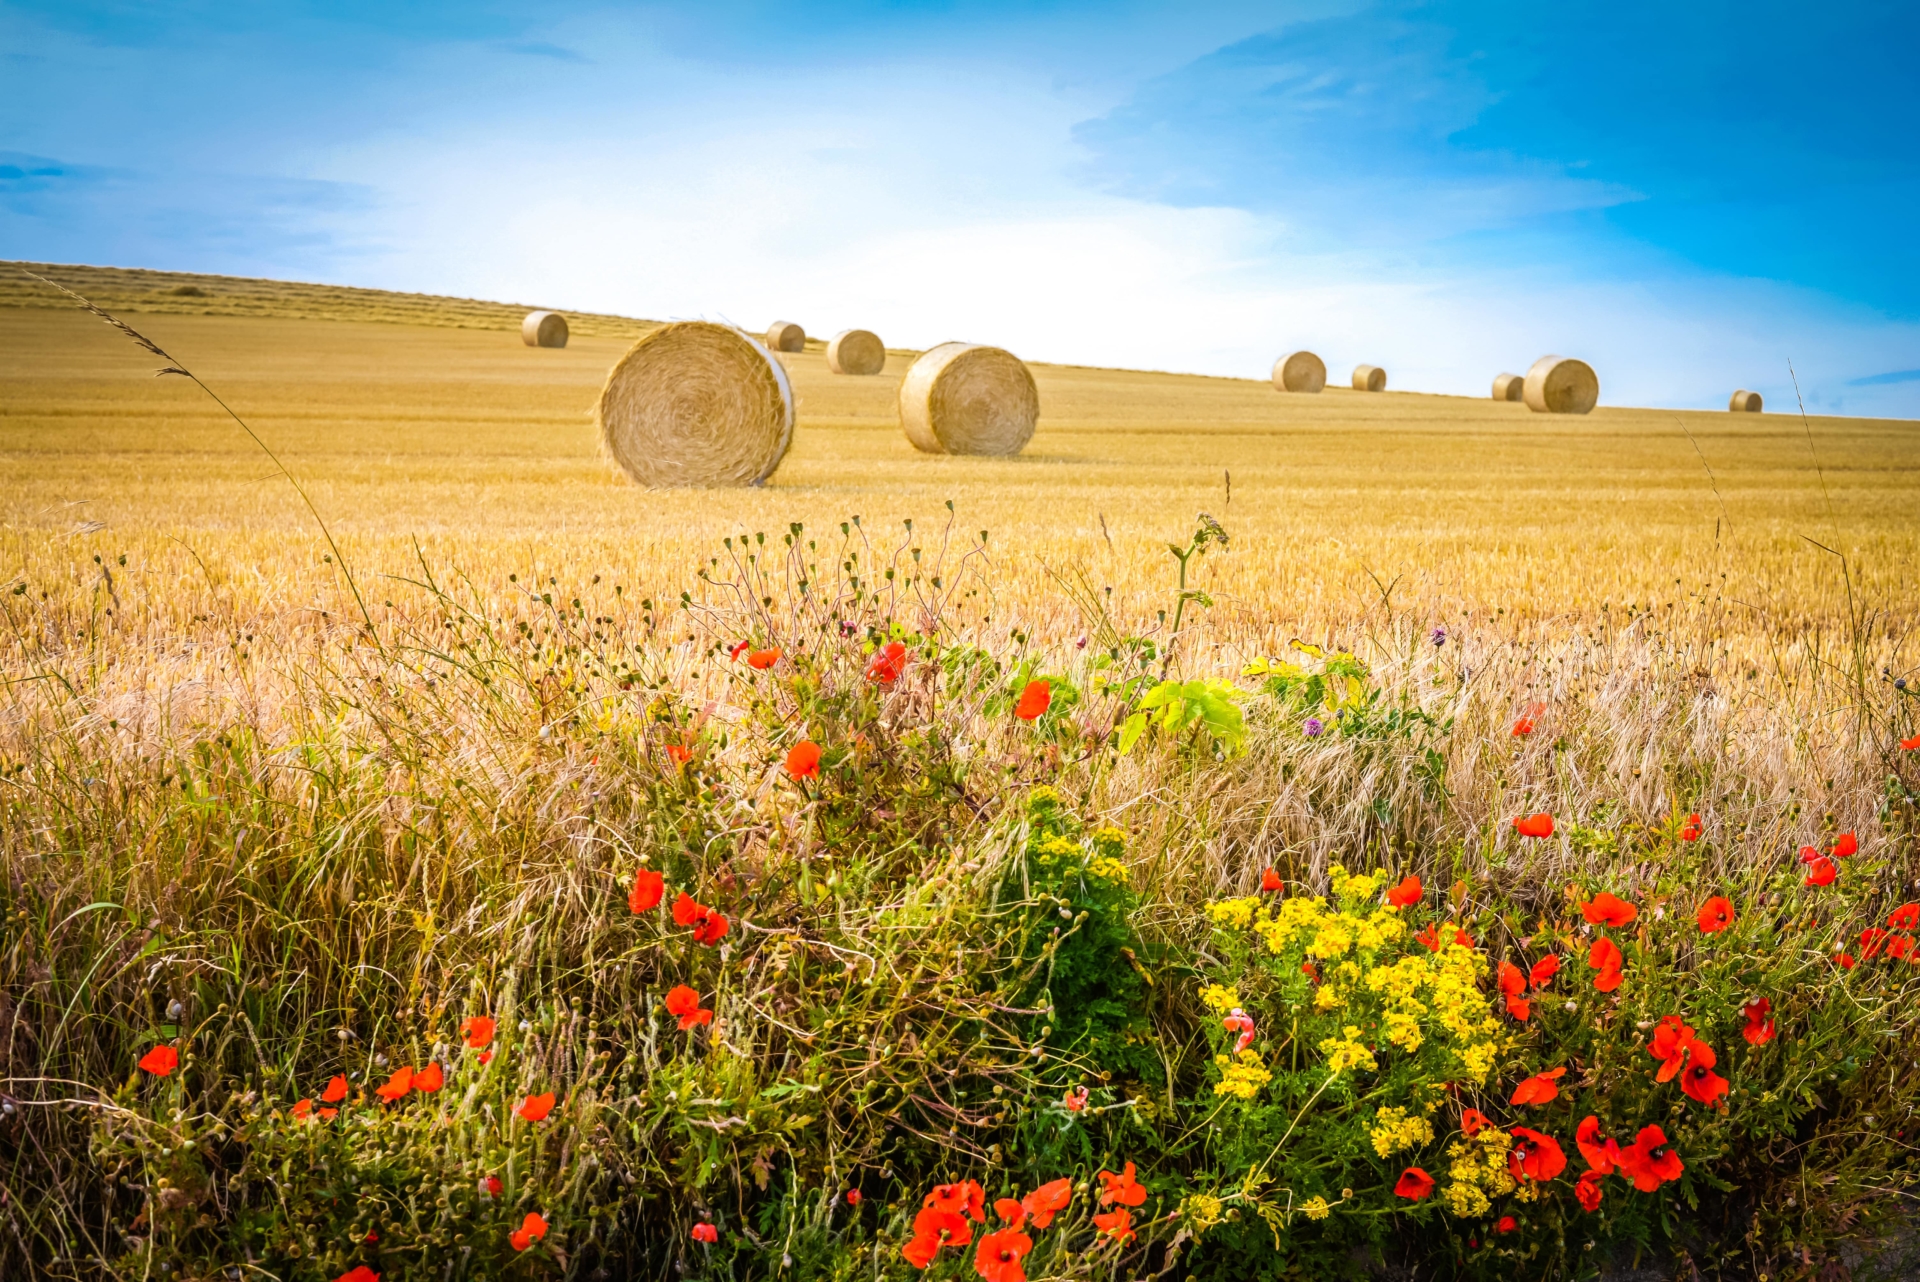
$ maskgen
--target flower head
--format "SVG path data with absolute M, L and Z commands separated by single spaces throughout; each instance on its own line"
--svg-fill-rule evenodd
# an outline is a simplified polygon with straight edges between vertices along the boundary
M 1043 1229 L 1049 1227 L 1055 1215 L 1066 1208 L 1071 1201 L 1072 1187 L 1070 1179 L 1062 1178 L 1041 1185 L 1020 1200 L 1019 1207 L 1023 1215 L 1030 1218 L 1035 1227 Z
M 1775 1023 L 1770 1017 L 1772 1006 L 1770 999 L 1763 997 L 1745 1005 L 1743 1012 L 1746 1022 L 1741 1035 L 1753 1046 L 1763 1045 L 1775 1036 Z
M 1889 925 L 1896 930 L 1912 930 L 1920 926 L 1920 903 L 1909 903 L 1896 908 L 1889 917 Z
M 1576 1184 L 1575 1191 L 1576 1200 L 1584 1210 L 1591 1213 L 1598 1210 L 1602 1202 L 1603 1194 L 1602 1183 L 1604 1176 L 1597 1170 L 1590 1170 L 1582 1175 Z
M 473 1049 L 482 1049 L 491 1044 L 497 1028 L 497 1022 L 494 1018 L 486 1016 L 474 1016 L 466 1019 L 461 1026 L 461 1033 L 466 1046 Z
M 1273 893 L 1281 890 L 1283 886 L 1282 880 L 1276 870 L 1270 867 L 1263 871 L 1260 890 L 1264 893 Z
M 1546 987 L 1557 974 L 1561 964 L 1558 955 L 1548 954 L 1533 964 L 1529 973 L 1530 984 L 1536 989 Z
M 1435 1180 L 1421 1168 L 1416 1166 L 1405 1169 L 1396 1183 L 1394 1190 L 1396 1196 L 1414 1201 L 1422 1200 L 1431 1194 L 1435 1186 Z
M 670 1015 L 677 1017 L 681 1031 L 710 1023 L 713 1017 L 713 1011 L 700 1009 L 700 998 L 695 989 L 685 985 L 678 985 L 669 991 L 665 1001 L 666 1009 Z
M 411 1085 L 414 1090 L 424 1093 L 437 1093 L 444 1085 L 444 1073 L 438 1062 L 430 1062 L 427 1066 L 414 1074 Z
M 1583 1158 L 1589 1164 L 1590 1172 L 1602 1177 L 1613 1172 L 1619 1151 L 1615 1142 L 1600 1135 L 1600 1124 L 1597 1115 L 1587 1115 L 1576 1128 L 1575 1143 Z
M 880 685 L 892 685 L 904 674 L 908 658 L 906 646 L 896 639 L 876 651 L 866 666 L 865 674 L 868 680 Z
M 822 751 L 820 746 L 810 740 L 803 739 L 789 750 L 784 763 L 786 772 L 795 779 L 818 778 Z
M 1436 626 L 1430 634 L 1430 642 L 1436 647 L 1444 646 L 1448 638 L 1448 632 L 1444 626 Z
M 148 1073 L 160 1077 L 170 1076 L 178 1066 L 180 1057 L 177 1050 L 172 1046 L 163 1044 L 154 1046 L 138 1060 L 138 1067 Z
M 628 897 L 628 903 L 631 913 L 638 915 L 651 911 L 661 903 L 664 896 L 664 877 L 660 872 L 642 867 L 637 870 Z
M 549 1226 L 543 1216 L 536 1212 L 529 1212 L 525 1217 L 520 1228 L 509 1234 L 510 1245 L 517 1252 L 526 1251 L 533 1242 L 540 1240 L 545 1236 Z
M 1480 1131 L 1491 1124 L 1487 1116 L 1478 1110 L 1471 1107 L 1463 1109 L 1461 1119 L 1461 1129 L 1464 1135 L 1470 1138 L 1478 1135 Z
M 1687 1064 L 1680 1077 L 1683 1093 L 1703 1104 L 1712 1105 L 1730 1092 L 1730 1084 L 1727 1079 L 1713 1072 L 1716 1062 L 1716 1055 L 1707 1044 L 1695 1040 L 1689 1047 Z
M 329 1081 L 320 1098 L 321 1102 L 327 1104 L 336 1104 L 345 1099 L 349 1092 L 348 1082 L 345 1076 L 336 1074 Z
M 365 1265 L 356 1265 L 338 1278 L 334 1282 L 379 1282 L 381 1275 L 373 1271 Z
M 1085 1109 L 1089 1096 L 1089 1089 L 1083 1085 L 1077 1088 L 1068 1088 L 1062 1097 L 1062 1105 L 1068 1112 L 1080 1112 Z
M 1532 1076 L 1520 1082 L 1509 1102 L 1516 1106 L 1551 1102 L 1558 1097 L 1557 1079 L 1565 1075 L 1566 1069 L 1560 1066 Z
M 1682 827 L 1679 834 L 1682 841 L 1690 843 L 1695 842 L 1704 834 L 1703 822 L 1701 816 L 1695 812 L 1688 816 L 1686 824 Z
M 1831 860 L 1823 856 L 1818 856 L 1810 862 L 1809 870 L 1804 880 L 1805 885 L 1819 887 L 1830 885 L 1837 878 L 1838 868 Z
M 1023 1260 L 1032 1248 L 1032 1240 L 1024 1233 L 1011 1227 L 982 1236 L 976 1249 L 975 1270 L 987 1282 L 1026 1282 Z
M 747 661 L 750 667 L 759 670 L 765 670 L 771 667 L 780 659 L 782 652 L 780 648 L 774 647 L 768 649 L 752 651 L 747 657 Z
M 526 1121 L 535 1123 L 545 1120 L 551 1112 L 555 1104 L 555 1095 L 551 1092 L 529 1095 L 512 1111 Z
M 1117 1204 L 1135 1207 L 1142 1205 L 1147 1198 L 1147 1190 L 1136 1181 L 1135 1164 L 1130 1161 L 1125 1164 L 1123 1171 L 1117 1175 L 1103 1169 L 1098 1176 L 1103 1188 L 1098 1200 L 1102 1205 Z
M 690 1231 L 690 1237 L 695 1241 L 710 1245 L 716 1243 L 718 1239 L 718 1231 L 716 1226 L 709 1222 L 704 1221 L 694 1224 Z
M 375 1092 L 383 1101 L 392 1102 L 403 1097 L 413 1089 L 414 1071 L 411 1066 L 403 1066 L 392 1073 L 387 1082 L 376 1088 Z
M 1101 1232 L 1124 1244 L 1135 1236 L 1132 1226 L 1131 1212 L 1123 1207 L 1092 1215 L 1092 1222 Z
M 1521 836 L 1531 838 L 1547 838 L 1552 836 L 1554 831 L 1554 821 L 1551 815 L 1543 812 L 1528 816 L 1515 818 L 1512 823 L 1514 830 Z
M 1581 906 L 1582 915 L 1590 924 L 1612 927 L 1621 927 L 1632 923 L 1637 917 L 1637 909 L 1634 905 L 1615 896 L 1609 892 L 1603 891 Z
M 1386 892 L 1386 903 L 1397 908 L 1404 908 L 1418 903 L 1422 896 L 1423 890 L 1421 879 L 1415 875 L 1408 875 Z
M 1618 1165 L 1621 1173 L 1631 1180 L 1639 1192 L 1655 1192 L 1663 1182 L 1676 1179 L 1682 1174 L 1684 1167 L 1677 1154 L 1667 1147 L 1667 1137 L 1658 1125 L 1642 1128 L 1632 1146 L 1619 1152 Z
M 1566 1158 L 1558 1143 L 1552 1137 L 1529 1128 L 1516 1126 L 1510 1129 L 1516 1141 L 1508 1154 L 1509 1173 L 1516 1181 L 1523 1178 L 1543 1182 L 1556 1178 L 1566 1167 Z
M 728 649 L 729 658 L 737 662 L 741 655 L 751 649 L 751 642 L 747 640 L 740 640 Z
M 1859 846 L 1855 832 L 1849 831 L 1840 835 L 1835 844 L 1829 852 L 1834 858 L 1848 858 L 1857 853 Z
M 1014 709 L 1015 716 L 1023 720 L 1034 721 L 1046 712 L 1051 702 L 1051 691 L 1049 682 L 1044 679 L 1035 679 L 1026 685 L 1017 700 Z
M 937 1186 L 924 1201 L 924 1207 L 930 1210 L 957 1215 L 964 1214 L 976 1222 L 984 1222 L 984 1190 L 976 1181 L 968 1180 L 961 1182 Z
M 1655 1079 L 1662 1084 L 1669 1081 L 1685 1067 L 1690 1047 L 1695 1044 L 1696 1034 L 1693 1027 L 1684 1023 L 1679 1015 L 1668 1015 L 1663 1018 L 1655 1029 L 1647 1047 L 1649 1055 L 1662 1063 Z
M 1306 737 L 1315 738 L 1322 734 L 1325 728 L 1325 724 L 1319 717 L 1308 717 L 1303 723 L 1302 727 L 1303 733 Z
M 1702 904 L 1697 913 L 1697 922 L 1700 930 L 1704 933 L 1718 933 L 1732 924 L 1735 918 L 1734 906 L 1727 897 L 1715 895 L 1711 897 Z

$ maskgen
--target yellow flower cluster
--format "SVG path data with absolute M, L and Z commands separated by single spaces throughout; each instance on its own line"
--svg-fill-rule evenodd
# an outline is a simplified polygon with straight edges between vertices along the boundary
M 1078 844 L 1065 836 L 1057 834 L 1046 838 L 1035 845 L 1033 851 L 1037 863 L 1044 865 L 1051 864 L 1058 860 L 1079 861 L 1082 852 Z
M 1424 1116 L 1409 1117 L 1405 1109 L 1393 1107 L 1379 1109 L 1369 1135 L 1375 1150 L 1382 1159 L 1397 1152 L 1433 1141 L 1434 1133 L 1430 1121 Z
M 1371 1051 L 1358 1041 L 1361 1031 L 1357 1026 L 1348 1025 L 1343 1029 L 1344 1037 L 1323 1039 L 1319 1044 L 1319 1049 L 1327 1056 L 1328 1066 L 1335 1075 L 1353 1067 L 1369 1071 L 1377 1070 L 1378 1065 Z
M 1209 984 L 1201 989 L 1200 998 L 1209 1009 L 1221 1015 L 1243 1004 L 1235 987 L 1214 984 Z
M 1235 930 L 1245 930 L 1251 925 L 1261 905 L 1257 896 L 1218 901 L 1208 905 L 1206 911 L 1215 924 Z
M 1215 1094 L 1232 1096 L 1244 1100 L 1252 1100 L 1272 1079 L 1272 1075 L 1256 1051 L 1248 1049 L 1231 1058 L 1225 1054 L 1215 1056 L 1215 1064 L 1221 1069 L 1222 1078 L 1214 1087 Z
M 1102 880 L 1119 884 L 1127 883 L 1130 875 L 1127 866 L 1117 859 L 1102 855 L 1094 857 L 1089 864 L 1087 871 L 1089 876 Z
M 1325 1197 L 1317 1196 L 1302 1203 L 1300 1210 L 1311 1220 L 1320 1221 L 1329 1218 L 1331 1212 L 1331 1208 Z
M 1217 1196 L 1195 1192 L 1183 1200 L 1179 1210 L 1180 1222 L 1198 1233 L 1221 1222 L 1223 1214 L 1223 1204 Z
M 1512 1136 L 1488 1125 L 1472 1138 L 1453 1143 L 1447 1148 L 1449 1181 L 1442 1195 L 1450 1211 L 1461 1218 L 1487 1214 L 1493 1198 L 1513 1193 L 1515 1182 L 1508 1170 L 1507 1154 L 1512 1144 Z

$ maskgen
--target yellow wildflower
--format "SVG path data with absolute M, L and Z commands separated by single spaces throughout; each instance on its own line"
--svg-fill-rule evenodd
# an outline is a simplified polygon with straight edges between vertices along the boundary
M 1329 1067 L 1335 1074 L 1354 1067 L 1370 1071 L 1377 1071 L 1377 1063 L 1371 1051 L 1358 1040 L 1361 1030 L 1356 1026 L 1345 1026 L 1343 1038 L 1328 1038 L 1319 1043 L 1319 1048 L 1327 1057 Z
M 1308 1200 L 1301 1205 L 1300 1209 L 1309 1219 L 1318 1221 L 1327 1219 L 1331 1213 L 1331 1208 L 1325 1197 L 1317 1196 Z
M 1219 901 L 1208 905 L 1207 910 L 1209 916 L 1216 924 L 1243 931 L 1252 924 L 1255 912 L 1260 905 L 1256 896 L 1247 898 Z
M 1210 984 L 1202 988 L 1200 997 L 1204 1005 L 1215 1012 L 1222 1014 L 1242 1005 L 1242 1001 L 1235 987 L 1216 984 Z
M 1231 1096 L 1244 1100 L 1252 1100 L 1272 1079 L 1272 1074 L 1265 1066 L 1257 1052 L 1248 1049 L 1231 1058 L 1223 1054 L 1215 1056 L 1215 1063 L 1222 1071 L 1222 1080 L 1214 1085 L 1214 1094 Z
M 1409 1117 L 1405 1108 L 1388 1107 L 1378 1110 L 1374 1126 L 1369 1133 L 1375 1152 L 1383 1158 L 1418 1145 L 1432 1142 L 1434 1133 L 1430 1122 L 1423 1116 Z

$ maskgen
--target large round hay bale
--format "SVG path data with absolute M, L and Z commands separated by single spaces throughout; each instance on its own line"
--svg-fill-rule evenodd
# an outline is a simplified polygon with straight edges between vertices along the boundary
M 1736 390 L 1730 399 L 1729 408 L 1730 412 L 1763 412 L 1763 399 L 1760 393 L 1745 390 Z
M 827 359 L 830 372 L 837 374 L 866 376 L 879 374 L 883 370 L 886 360 L 886 351 L 880 339 L 872 332 L 860 329 L 850 329 L 839 332 L 828 344 Z
M 792 353 L 804 351 L 806 336 L 803 328 L 794 322 L 778 321 L 769 327 L 766 336 L 766 346 L 772 351 Z
M 1563 414 L 1586 414 L 1597 404 L 1599 388 L 1598 377 L 1589 365 L 1576 359 L 1550 355 L 1540 358 L 1530 369 L 1524 380 L 1523 398 L 1528 407 L 1536 412 Z
M 1492 399 L 1503 402 L 1522 402 L 1524 398 L 1524 376 L 1508 373 L 1503 373 L 1496 376 L 1492 385 Z
M 1307 351 L 1296 351 L 1280 358 L 1273 366 L 1272 381 L 1276 389 L 1284 392 L 1317 393 L 1323 390 L 1326 380 L 1325 363 L 1316 355 Z
M 1004 349 L 950 341 L 927 351 L 914 361 L 903 378 L 899 393 L 900 418 L 906 436 L 918 450 L 931 453 L 1013 456 L 1027 444 L 1036 428 L 1039 406 L 1037 387 L 1026 365 Z
M 794 422 L 794 398 L 785 368 L 761 344 L 730 326 L 694 321 L 667 324 L 641 337 L 610 371 L 596 411 L 603 448 L 634 481 L 649 487 L 759 485 L 774 471 L 789 446 Z
M 1370 392 L 1381 392 L 1385 390 L 1387 382 L 1386 372 L 1381 367 L 1363 364 L 1356 367 L 1352 375 L 1352 385 L 1355 390 Z
M 523 341 L 527 346 L 549 348 L 565 348 L 569 337 L 568 323 L 562 314 L 550 311 L 533 311 L 523 319 L 522 332 Z

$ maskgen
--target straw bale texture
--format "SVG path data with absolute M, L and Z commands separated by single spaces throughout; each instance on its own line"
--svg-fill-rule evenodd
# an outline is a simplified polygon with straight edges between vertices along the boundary
M 1326 382 L 1326 371 L 1324 363 L 1317 355 L 1307 351 L 1296 351 L 1277 360 L 1272 371 L 1272 382 L 1276 389 L 1284 392 L 1317 393 L 1323 390 Z
M 1536 361 L 1524 379 L 1523 400 L 1534 412 L 1564 414 L 1586 414 L 1596 406 L 1599 390 L 1597 375 L 1589 365 L 1576 359 L 1550 355 Z
M 1352 385 L 1355 390 L 1371 392 L 1382 392 L 1386 389 L 1387 379 L 1385 370 L 1378 366 L 1363 364 L 1355 368 L 1352 375 Z
M 549 311 L 532 311 L 524 318 L 521 328 L 524 343 L 531 347 L 566 348 L 569 336 L 569 328 L 566 318 L 560 313 Z
M 915 360 L 902 379 L 899 395 L 900 422 L 911 443 L 922 452 L 985 455 L 1016 455 L 1030 440 L 1037 422 L 1039 403 L 1037 387 L 1025 364 L 1006 351 L 993 347 L 954 342 L 934 347 Z
M 1524 402 L 1524 376 L 1508 373 L 1500 373 L 1494 380 L 1492 386 L 1492 399 L 1503 402 Z
M 1735 390 L 1730 399 L 1729 408 L 1730 412 L 1745 412 L 1760 413 L 1763 408 L 1763 399 L 1760 393 L 1744 390 Z
M 789 446 L 794 422 L 794 398 L 785 368 L 763 346 L 734 328 L 707 322 L 680 322 L 661 327 L 640 338 L 610 371 L 596 410 L 602 443 L 609 456 L 636 482 L 649 487 L 759 485 L 774 471 Z
M 806 336 L 803 328 L 794 322 L 778 321 L 768 328 L 766 336 L 766 345 L 771 351 L 794 353 L 804 351 Z
M 828 368 L 832 373 L 847 375 L 877 375 L 883 370 L 886 360 L 886 351 L 880 339 L 870 331 L 858 329 L 840 331 L 830 342 L 827 351 Z

